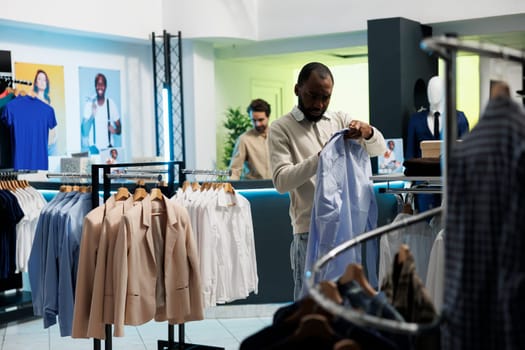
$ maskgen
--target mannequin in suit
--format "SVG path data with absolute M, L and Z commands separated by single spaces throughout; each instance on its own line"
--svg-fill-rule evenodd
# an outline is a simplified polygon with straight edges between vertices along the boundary
M 439 118 L 440 134 L 442 131 L 442 126 L 445 119 L 443 117 L 445 107 L 444 84 L 442 79 L 438 76 L 434 76 L 429 80 L 427 90 L 427 96 L 429 103 L 429 110 L 425 110 L 415 113 L 410 117 L 408 126 L 407 141 L 406 159 L 417 158 L 421 157 L 420 141 L 429 140 L 441 139 L 441 135 L 437 137 L 433 134 L 434 126 L 434 113 L 439 111 Z M 457 122 L 458 138 L 461 138 L 469 129 L 469 125 L 464 113 L 457 110 Z
M 407 141 L 406 159 L 417 158 L 422 157 L 420 145 L 421 141 L 426 140 L 438 140 L 442 138 L 442 127 L 445 120 L 443 117 L 445 109 L 445 89 L 443 80 L 438 76 L 434 76 L 429 80 L 427 88 L 427 96 L 429 104 L 429 109 L 415 113 L 409 118 Z M 441 204 L 441 195 L 437 194 L 419 194 L 414 197 L 415 201 L 415 207 L 418 212 L 423 212 L 429 209 L 437 207 Z M 464 113 L 460 111 L 456 111 L 457 115 L 457 124 L 458 138 L 461 138 L 469 129 L 469 125 Z M 439 134 L 435 135 L 434 131 L 435 115 L 437 111 L 439 114 Z

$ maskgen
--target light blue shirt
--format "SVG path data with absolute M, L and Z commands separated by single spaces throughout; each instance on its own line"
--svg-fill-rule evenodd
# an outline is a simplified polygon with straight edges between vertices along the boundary
M 370 158 L 363 146 L 353 140 L 345 140 L 343 134 L 345 129 L 334 135 L 321 151 L 316 177 L 316 183 L 306 256 L 305 272 L 311 271 L 316 261 L 332 249 L 344 242 L 372 229 L 377 226 L 378 211 L 372 183 L 370 179 L 371 174 L 371 163 Z M 324 280 L 333 280 L 342 275 L 349 263 L 362 263 L 361 246 L 359 245 L 340 254 L 326 264 L 316 276 L 316 282 Z M 377 239 L 366 245 L 366 266 L 368 273 L 368 280 L 372 286 L 377 286 Z M 303 295 L 307 295 L 307 286 L 303 284 Z
M 48 212 L 50 216 L 48 230 L 47 240 L 43 249 L 46 250 L 43 283 L 43 317 L 44 329 L 56 324 L 56 316 L 58 313 L 58 277 L 59 261 L 58 259 L 60 247 L 64 233 L 63 228 L 63 223 L 64 217 L 69 209 L 78 201 L 79 192 L 67 192 L 63 199 L 58 203 Z
M 60 251 L 59 262 L 58 299 L 58 318 L 61 336 L 70 336 L 72 333 L 72 326 L 74 306 L 74 298 L 80 247 L 83 223 L 84 218 L 92 208 L 91 193 L 85 193 L 80 195 L 76 203 L 70 208 L 64 221 L 64 233 Z
M 60 191 L 41 211 L 37 225 L 31 251 L 28 262 L 28 274 L 31 290 L 33 309 L 34 315 L 39 316 L 43 316 L 43 306 L 44 294 L 43 286 L 47 248 L 47 243 L 50 212 L 52 208 L 62 201 L 66 193 Z

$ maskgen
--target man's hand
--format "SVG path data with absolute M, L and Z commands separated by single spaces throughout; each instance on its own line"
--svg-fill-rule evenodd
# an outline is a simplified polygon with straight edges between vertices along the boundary
M 363 137 L 368 140 L 369 139 L 373 136 L 373 128 L 368 124 L 364 122 L 356 120 L 354 120 L 348 125 L 349 131 L 345 133 L 345 139 L 357 139 L 361 137 Z

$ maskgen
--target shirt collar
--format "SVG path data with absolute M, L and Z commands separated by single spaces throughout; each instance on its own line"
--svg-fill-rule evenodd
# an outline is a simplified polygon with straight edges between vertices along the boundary
M 294 106 L 291 112 L 292 115 L 297 122 L 300 122 L 306 119 L 303 112 L 301 111 L 297 105 L 295 106 Z M 327 110 L 323 115 L 322 119 L 330 119 L 330 114 Z

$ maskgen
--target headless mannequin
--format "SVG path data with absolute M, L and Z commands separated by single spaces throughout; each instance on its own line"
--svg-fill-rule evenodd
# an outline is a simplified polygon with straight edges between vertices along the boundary
M 429 104 L 429 112 L 427 122 L 430 131 L 434 131 L 434 112 L 440 112 L 439 121 L 439 129 L 442 130 L 442 125 L 444 105 L 444 84 L 442 79 L 438 76 L 433 76 L 429 81 L 427 89 L 427 93 Z

